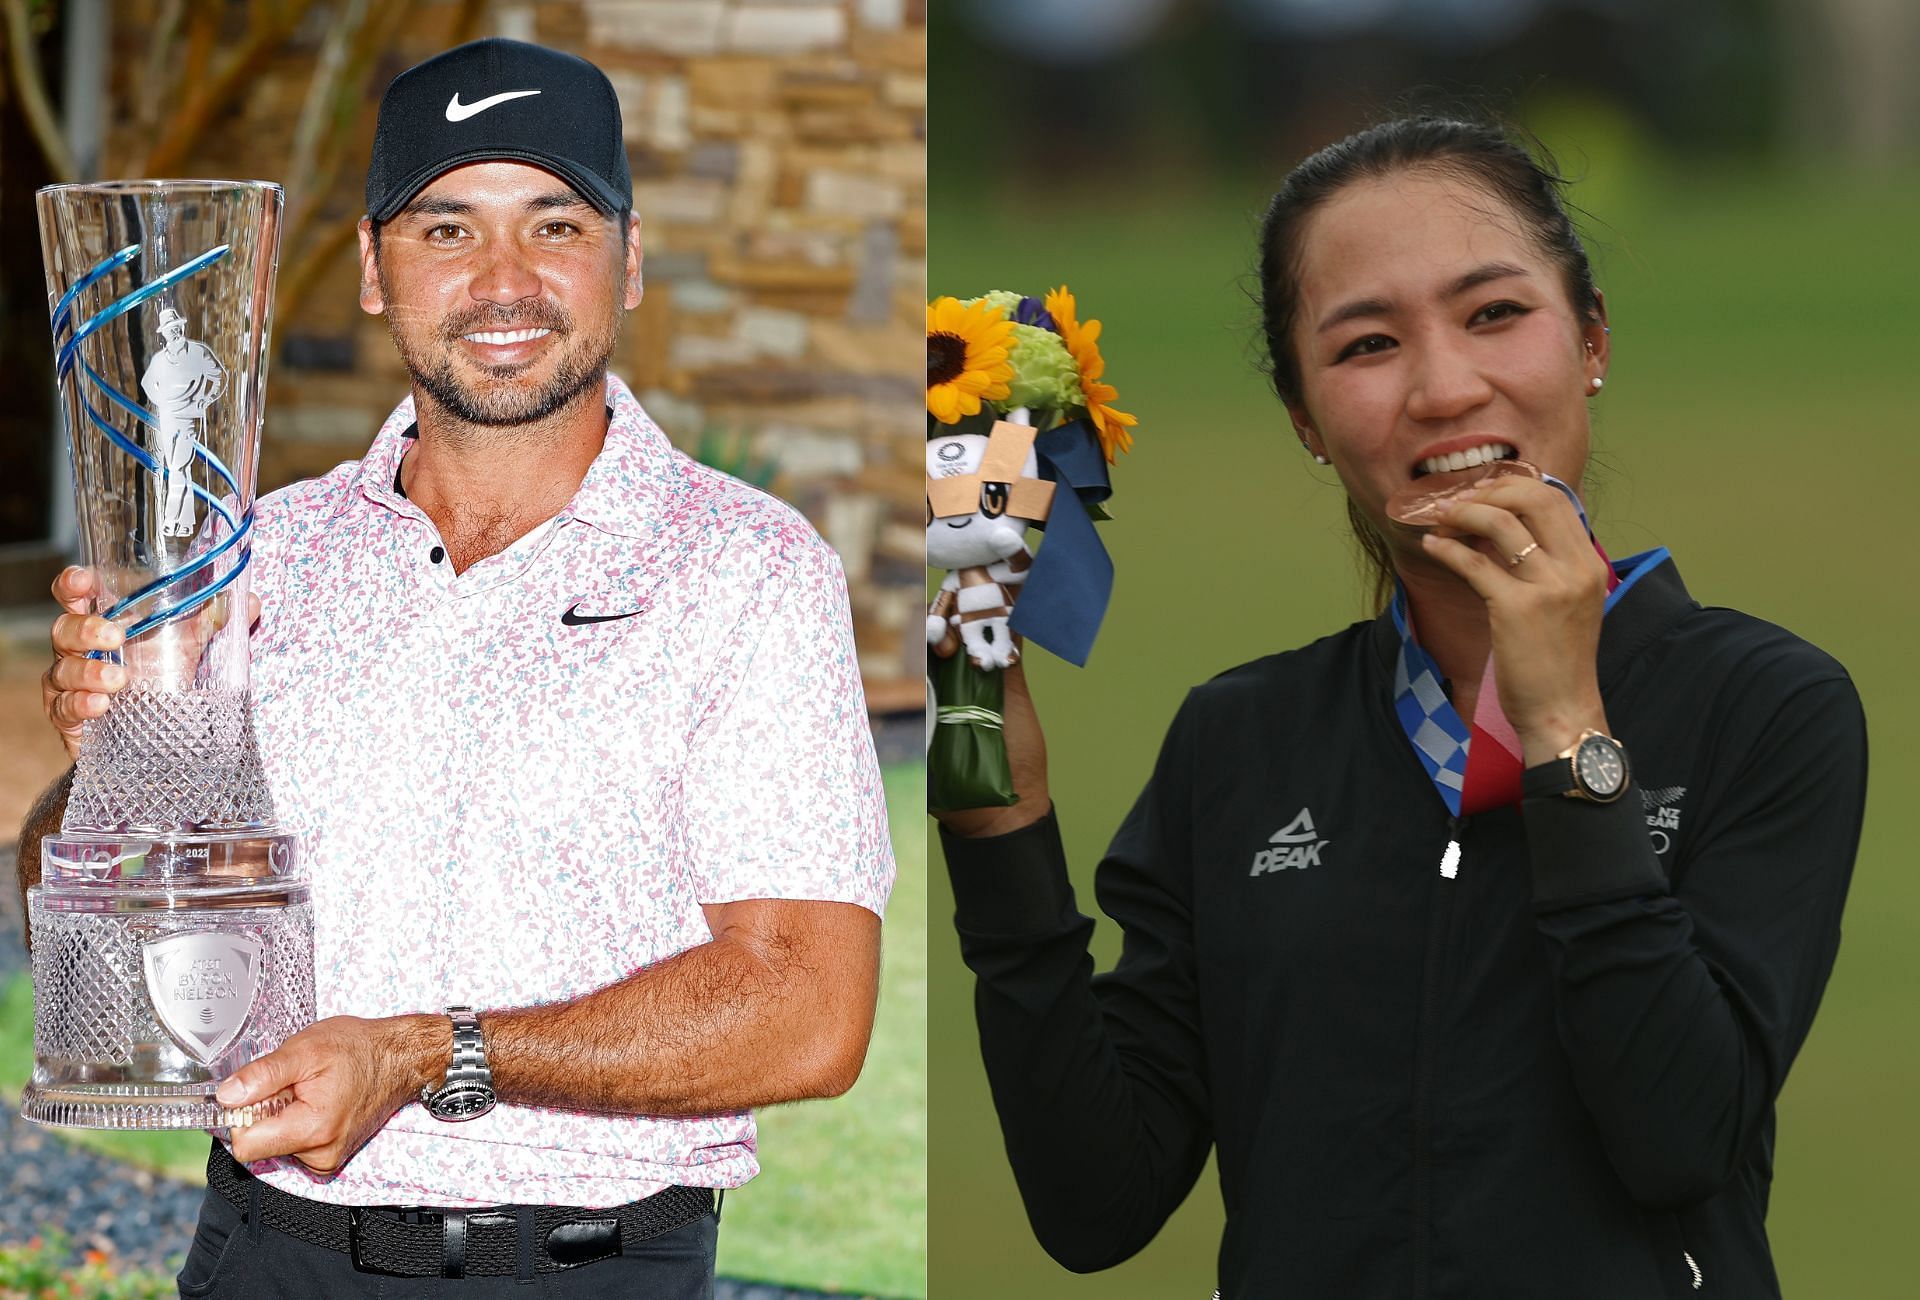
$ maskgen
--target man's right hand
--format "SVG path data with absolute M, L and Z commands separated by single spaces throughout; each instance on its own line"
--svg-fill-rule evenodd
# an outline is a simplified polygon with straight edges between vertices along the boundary
M 51 628 L 55 660 L 43 677 L 43 705 L 46 715 L 60 735 L 71 758 L 78 759 L 84 721 L 106 714 L 112 694 L 124 688 L 128 679 L 125 667 L 104 659 L 87 658 L 92 651 L 118 651 L 124 639 L 122 629 L 109 620 L 86 612 L 95 589 L 95 578 L 89 570 L 75 566 L 62 571 L 51 586 L 55 599 L 67 612 L 58 617 Z

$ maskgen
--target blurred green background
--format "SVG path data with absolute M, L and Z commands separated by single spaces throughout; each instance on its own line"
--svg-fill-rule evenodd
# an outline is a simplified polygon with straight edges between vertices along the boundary
M 1116 468 L 1115 520 L 1102 528 L 1119 573 L 1104 633 L 1085 671 L 1036 653 L 1028 669 L 1048 737 L 1052 781 L 1083 910 L 1092 910 L 1091 869 L 1147 774 L 1166 724 L 1187 687 L 1229 666 L 1318 637 L 1367 613 L 1333 472 L 1308 462 L 1253 361 L 1255 240 L 1259 213 L 1290 162 L 1397 104 L 1424 71 L 1525 122 L 1549 143 L 1575 184 L 1613 324 L 1613 365 L 1596 414 L 1590 497 L 1602 541 L 1614 556 L 1667 544 L 1697 598 L 1779 622 L 1838 656 L 1865 698 L 1874 754 L 1868 814 L 1838 963 L 1820 1015 L 1781 1098 L 1770 1231 L 1786 1296 L 1883 1300 L 1915 1294 L 1902 1244 L 1920 1213 L 1915 951 L 1920 949 L 1920 886 L 1912 869 L 1920 812 L 1907 783 L 1920 777 L 1920 696 L 1909 644 L 1920 627 L 1914 568 L 1916 304 L 1920 302 L 1918 129 L 1877 143 L 1870 123 L 1823 130 L 1775 72 L 1796 48 L 1789 4 L 1676 6 L 1715 30 L 1675 29 L 1621 67 L 1632 4 L 1587 7 L 1499 38 L 1468 51 L 1435 43 L 1423 63 L 1415 32 L 1344 34 L 1318 43 L 1333 72 L 1291 47 L 1270 71 L 1338 86 L 1339 95 L 1248 84 L 1258 33 L 1236 43 L 1219 6 L 1190 6 L 1142 31 L 1144 42 L 1077 61 L 1018 27 L 1007 5 L 985 18 L 934 24 L 931 293 L 1071 285 L 1086 316 L 1098 317 L 1118 406 L 1141 417 L 1135 451 Z M 943 871 L 934 871 L 930 985 L 930 1271 L 937 1297 L 1204 1297 L 1212 1291 L 1222 1210 L 1212 1169 L 1151 1247 L 1118 1270 L 1077 1279 L 1043 1256 L 1024 1220 L 984 1081 Z M 1102 917 L 1094 955 L 1103 968 L 1117 955 L 1117 930 Z M 1702 120 L 1688 127 L 1674 97 L 1699 92 Z

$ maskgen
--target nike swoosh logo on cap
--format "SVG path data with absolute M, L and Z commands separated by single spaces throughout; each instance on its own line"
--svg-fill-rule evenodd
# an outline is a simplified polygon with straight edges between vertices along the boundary
M 469 105 L 461 104 L 458 92 L 451 98 L 445 113 L 446 118 L 450 123 L 463 121 L 507 100 L 541 94 L 540 89 L 505 92 L 493 95 Z

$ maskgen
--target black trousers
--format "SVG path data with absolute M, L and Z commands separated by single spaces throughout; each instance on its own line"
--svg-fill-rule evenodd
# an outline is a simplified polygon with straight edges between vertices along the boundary
M 203 1202 L 196 1231 L 178 1282 L 180 1295 L 187 1300 L 407 1300 L 418 1297 L 470 1300 L 532 1300 L 536 1297 L 592 1297 L 613 1300 L 713 1300 L 717 1219 L 712 1213 L 672 1232 L 626 1246 L 624 1254 L 567 1270 L 537 1274 L 525 1282 L 514 1277 L 406 1278 L 358 1272 L 346 1253 L 317 1246 L 263 1225 L 249 1224 L 241 1212 L 210 1188 Z

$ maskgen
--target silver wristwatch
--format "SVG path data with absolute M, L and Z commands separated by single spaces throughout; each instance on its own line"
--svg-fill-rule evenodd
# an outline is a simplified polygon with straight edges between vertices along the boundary
M 453 1026 L 451 1062 L 443 1081 L 437 1089 L 431 1084 L 422 1085 L 421 1102 L 430 1115 L 444 1121 L 463 1121 L 483 1115 L 495 1106 L 496 1097 L 486 1056 L 485 1043 L 476 1014 L 470 1006 L 457 1006 L 446 1009 Z

